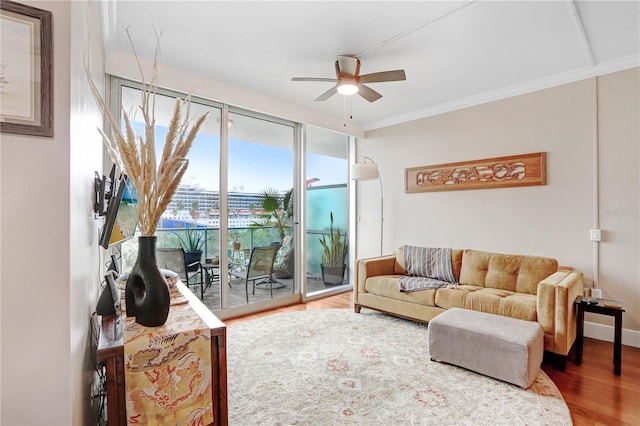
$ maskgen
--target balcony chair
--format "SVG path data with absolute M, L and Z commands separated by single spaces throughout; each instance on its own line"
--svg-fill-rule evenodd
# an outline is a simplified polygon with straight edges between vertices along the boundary
M 257 287 L 270 288 L 283 288 L 287 285 L 276 278 L 290 278 L 292 275 L 286 277 L 278 274 L 287 274 L 286 268 L 288 267 L 288 260 L 292 252 L 290 249 L 290 237 L 285 237 L 289 239 L 284 241 L 282 245 L 278 241 L 270 243 L 270 246 L 275 246 L 279 248 L 276 251 L 276 257 L 274 261 L 273 272 L 269 278 L 255 284 Z
M 248 305 L 249 301 L 248 285 L 251 280 L 253 286 L 252 294 L 255 295 L 256 281 L 267 284 L 270 288 L 271 298 L 273 298 L 273 286 L 271 283 L 275 281 L 273 278 L 273 269 L 276 255 L 280 247 L 278 244 L 264 247 L 254 247 L 251 251 L 249 262 L 245 271 L 238 271 L 230 270 L 229 273 L 232 277 L 245 280 L 246 300 Z
M 200 260 L 187 264 L 186 254 L 183 248 L 156 248 L 156 260 L 159 267 L 163 269 L 167 269 L 177 273 L 181 281 L 189 287 L 194 286 L 200 286 L 201 300 L 204 296 L 205 283 L 203 276 L 203 269 Z

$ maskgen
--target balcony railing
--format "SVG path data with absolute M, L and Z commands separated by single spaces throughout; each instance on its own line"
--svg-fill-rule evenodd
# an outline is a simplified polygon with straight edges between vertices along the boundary
M 274 242 L 280 242 L 277 229 L 269 227 L 240 227 L 236 228 L 229 228 L 228 235 L 227 254 L 230 258 L 233 254 L 233 243 L 240 243 L 240 250 L 251 249 L 256 246 L 267 246 Z M 205 243 L 202 249 L 202 260 L 209 258 L 222 257 L 219 250 L 220 235 L 219 228 L 196 228 L 205 232 Z M 171 228 L 167 229 L 157 229 L 155 234 L 157 238 L 156 246 L 166 248 L 181 247 L 179 235 L 186 233 L 188 229 L 195 229 L 193 228 Z M 137 255 L 137 239 L 135 238 L 122 244 L 122 258 L 123 270 L 127 270 L 132 267 Z
M 249 253 L 252 248 L 258 246 L 266 246 L 280 241 L 277 229 L 269 227 L 238 227 L 228 229 L 228 240 L 225 246 L 227 251 L 226 255 L 232 258 L 235 254 L 233 248 L 233 242 L 240 242 L 240 254 Z M 307 248 L 306 252 L 307 266 L 307 275 L 314 277 L 320 276 L 320 262 L 322 255 L 322 248 L 318 239 L 323 235 L 328 235 L 328 231 L 318 231 L 308 230 L 307 235 Z M 205 232 L 205 243 L 203 247 L 202 261 L 214 257 L 224 258 L 219 251 L 220 232 L 218 228 L 208 227 L 206 228 L 197 228 Z M 181 246 L 178 235 L 186 232 L 188 228 L 156 229 L 157 247 L 171 248 Z M 137 255 L 137 237 L 121 244 L 122 268 L 123 272 L 130 270 L 134 263 Z

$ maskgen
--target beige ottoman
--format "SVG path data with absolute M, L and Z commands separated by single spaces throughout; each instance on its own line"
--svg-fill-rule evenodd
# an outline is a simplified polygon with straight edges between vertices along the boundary
M 430 357 L 434 360 L 452 364 L 501 380 L 526 388 L 530 386 L 539 374 L 543 356 L 543 328 L 536 322 L 528 321 L 464 309 L 452 308 L 437 316 L 428 323 L 428 341 Z

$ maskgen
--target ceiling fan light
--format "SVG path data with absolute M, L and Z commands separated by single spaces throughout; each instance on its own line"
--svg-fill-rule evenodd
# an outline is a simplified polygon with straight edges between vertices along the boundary
M 350 82 L 346 82 L 338 85 L 337 88 L 338 93 L 348 96 L 356 94 L 358 91 L 358 86 L 355 84 Z

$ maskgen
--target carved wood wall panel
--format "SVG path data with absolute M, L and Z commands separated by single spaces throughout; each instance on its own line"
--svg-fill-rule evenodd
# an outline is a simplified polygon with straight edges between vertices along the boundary
M 409 168 L 405 169 L 405 193 L 493 188 L 520 186 L 546 185 L 546 152 L 492 158 L 477 160 Z

